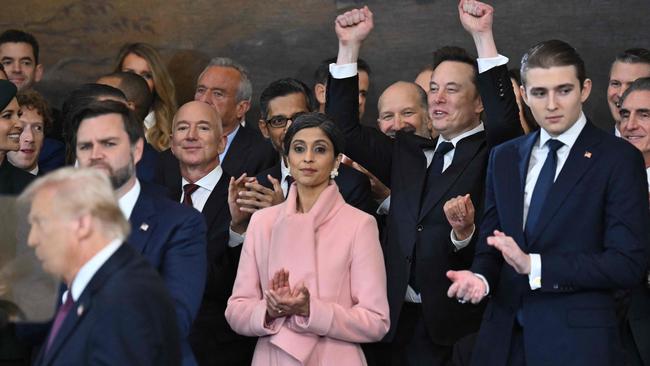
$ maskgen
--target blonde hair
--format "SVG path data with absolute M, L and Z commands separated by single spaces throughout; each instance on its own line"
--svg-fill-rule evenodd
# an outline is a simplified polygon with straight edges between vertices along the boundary
M 45 189 L 54 189 L 56 193 L 54 194 L 50 204 L 54 206 L 60 214 L 70 216 L 82 214 L 89 214 L 99 222 L 101 227 L 106 235 L 113 238 L 126 238 L 130 231 L 130 225 L 122 213 L 118 205 L 118 200 L 107 175 L 100 170 L 91 168 L 81 168 L 67 167 L 59 169 L 36 180 L 28 186 L 18 199 L 22 203 L 29 203 L 37 193 Z
M 152 108 L 154 112 L 156 122 L 154 126 L 148 129 L 146 133 L 146 140 L 155 148 L 160 151 L 167 149 L 170 145 L 172 120 L 177 110 L 175 87 L 167 69 L 162 60 L 159 54 L 153 46 L 145 43 L 127 43 L 119 50 L 114 72 L 122 71 L 122 64 L 125 58 L 130 54 L 136 55 L 144 59 L 151 70 L 154 84 Z

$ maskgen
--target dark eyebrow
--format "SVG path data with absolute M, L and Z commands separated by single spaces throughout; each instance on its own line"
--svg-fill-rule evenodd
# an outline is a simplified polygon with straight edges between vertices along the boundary
M 568 83 L 564 83 L 566 84 L 562 84 L 555 87 L 557 89 L 568 87 L 574 87 L 574 84 Z
M 641 113 L 649 113 L 650 111 L 650 109 L 648 108 L 641 108 L 636 110 L 638 111 L 636 112 Z

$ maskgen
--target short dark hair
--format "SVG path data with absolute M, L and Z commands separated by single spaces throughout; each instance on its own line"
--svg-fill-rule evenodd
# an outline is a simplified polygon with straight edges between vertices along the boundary
M 102 76 L 108 78 L 115 78 L 119 80 L 119 84 L 118 89 L 123 92 L 127 100 L 135 104 L 135 116 L 141 121 L 143 121 L 149 112 L 153 98 L 153 93 L 149 90 L 148 85 L 144 78 L 137 74 L 129 72 L 122 72 L 120 71 Z
M 442 63 L 446 61 L 457 62 L 463 63 L 471 66 L 473 71 L 472 82 L 476 88 L 478 94 L 478 65 L 475 57 L 473 57 L 463 48 L 455 46 L 444 46 L 439 48 L 433 52 L 433 71 Z
M 14 29 L 10 29 L 0 34 L 0 45 L 7 43 L 25 43 L 29 44 L 32 48 L 34 59 L 35 64 L 38 65 L 39 63 L 39 45 L 36 39 L 32 34 L 19 30 Z
M 140 139 L 144 139 L 144 129 L 142 123 L 135 117 L 133 113 L 124 103 L 112 100 L 104 100 L 102 101 L 92 101 L 81 108 L 72 118 L 75 133 L 74 136 L 72 146 L 76 146 L 76 140 L 77 132 L 83 120 L 110 114 L 119 114 L 122 118 L 124 129 L 128 136 L 131 146 L 134 146 Z
M 270 83 L 262 92 L 260 96 L 260 110 L 262 119 L 266 119 L 268 114 L 268 106 L 270 101 L 278 97 L 286 96 L 291 94 L 298 93 L 303 95 L 307 104 L 308 111 L 312 111 L 316 109 L 316 101 L 312 90 L 300 80 L 293 78 L 283 78 Z
M 320 83 L 326 85 L 328 79 L 329 73 L 329 65 L 332 63 L 336 63 L 337 59 L 336 57 L 332 57 L 324 60 L 320 63 L 314 74 L 314 85 Z M 369 64 L 362 59 L 360 57 L 357 61 L 357 67 L 358 71 L 365 71 L 368 75 L 370 77 L 372 73 Z
M 623 94 L 620 101 L 621 106 L 624 102 L 627 96 L 633 92 L 638 91 L 650 91 L 650 77 L 643 77 L 645 78 L 640 78 L 635 80 L 630 86 Z
M 616 55 L 615 62 L 630 63 L 632 64 L 639 63 L 650 65 L 650 50 L 643 48 L 630 48 Z
M 578 53 L 576 49 L 564 41 L 558 40 L 547 40 L 539 43 L 530 48 L 523 56 L 521 60 L 521 66 L 520 70 L 522 85 L 526 86 L 526 78 L 528 70 L 535 68 L 542 68 L 547 69 L 552 67 L 567 66 L 574 66 L 576 69 L 576 75 L 580 85 L 580 89 L 582 89 L 586 76 L 586 71 L 584 61 Z
M 284 154 L 287 155 L 290 150 L 290 146 L 293 139 L 297 132 L 303 129 L 316 127 L 320 129 L 325 133 L 332 143 L 335 157 L 344 152 L 344 147 L 345 141 L 342 133 L 333 121 L 323 113 L 313 112 L 311 113 L 303 114 L 296 118 L 287 130 L 284 139 Z
M 51 110 L 48 103 L 42 95 L 38 92 L 32 89 L 26 89 L 28 90 L 19 91 L 16 96 L 18 103 L 22 109 L 23 108 L 34 110 L 43 117 L 43 124 L 46 131 L 50 129 L 53 122 Z

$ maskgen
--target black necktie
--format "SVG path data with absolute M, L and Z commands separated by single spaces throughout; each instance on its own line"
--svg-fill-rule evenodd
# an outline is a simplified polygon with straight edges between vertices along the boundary
M 288 197 L 289 191 L 293 182 L 294 182 L 294 178 L 290 175 L 287 175 L 285 178 L 286 183 L 287 181 L 287 188 L 285 196 L 285 198 Z
M 546 144 L 549 150 L 545 161 L 543 165 L 534 188 L 529 207 L 525 227 L 525 234 L 527 239 L 529 239 L 535 229 L 542 212 L 542 209 L 555 179 L 557 164 L 557 150 L 564 145 L 560 140 L 550 139 Z
M 454 149 L 454 145 L 449 142 L 445 141 L 440 143 L 436 149 L 432 160 L 427 170 L 427 174 L 425 180 L 420 203 L 420 210 L 423 205 L 423 201 L 426 199 L 429 187 L 435 184 L 435 179 L 441 176 L 442 174 L 444 163 L 444 155 L 453 149 Z M 414 291 L 418 293 L 421 291 L 416 280 L 416 247 L 414 245 L 409 279 L 409 284 Z
M 193 207 L 193 204 L 191 196 L 199 187 L 198 185 L 190 183 L 183 185 L 184 196 L 183 201 L 182 203 L 191 207 Z

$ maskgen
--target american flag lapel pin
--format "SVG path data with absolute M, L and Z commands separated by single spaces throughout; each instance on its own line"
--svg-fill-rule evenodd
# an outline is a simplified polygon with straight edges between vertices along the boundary
M 142 223 L 140 227 L 141 232 L 142 231 L 146 231 L 145 232 L 148 230 L 149 226 L 147 223 Z
M 584 156 L 586 158 L 590 159 L 592 157 L 592 153 L 588 151 L 585 151 Z

